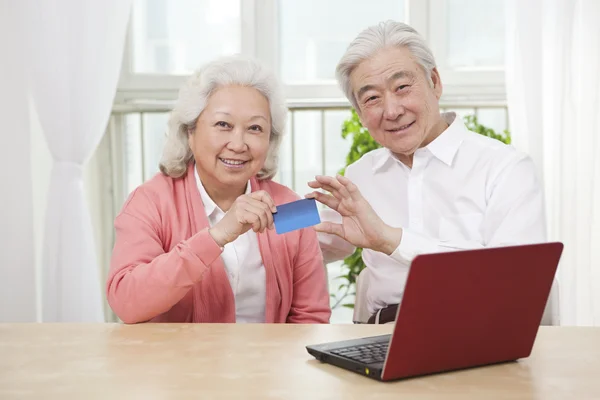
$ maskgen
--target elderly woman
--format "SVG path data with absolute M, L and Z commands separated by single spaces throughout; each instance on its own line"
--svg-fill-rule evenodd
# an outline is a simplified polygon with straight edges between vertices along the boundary
M 115 222 L 116 238 L 107 285 L 107 298 L 112 309 L 126 323 L 151 322 L 207 322 L 328 323 L 331 313 L 322 256 L 314 229 L 305 229 L 278 235 L 273 228 L 273 216 L 277 205 L 297 200 L 298 196 L 289 189 L 271 180 L 277 169 L 279 147 L 285 126 L 286 110 L 277 80 L 257 62 L 239 57 L 227 57 L 210 63 L 197 71 L 181 89 L 169 122 L 169 132 L 160 166 L 161 173 L 139 187 L 129 196 Z

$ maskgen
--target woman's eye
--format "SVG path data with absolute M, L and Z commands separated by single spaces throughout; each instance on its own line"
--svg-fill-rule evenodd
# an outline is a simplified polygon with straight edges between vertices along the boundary
M 231 125 L 224 121 L 219 121 L 214 125 L 222 128 L 230 128 L 231 126 Z
M 365 101 L 365 103 L 368 103 L 373 101 L 377 99 L 377 96 L 372 96 L 368 97 Z
M 262 132 L 263 130 L 261 126 L 259 125 L 251 125 L 249 129 L 256 132 Z

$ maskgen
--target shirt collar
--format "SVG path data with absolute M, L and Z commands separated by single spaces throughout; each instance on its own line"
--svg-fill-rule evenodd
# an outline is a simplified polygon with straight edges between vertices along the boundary
M 211 198 L 208 194 L 199 177 L 196 166 L 194 164 L 194 172 L 197 185 L 204 207 L 207 217 L 209 217 L 217 210 L 223 213 L 223 212 L 216 204 Z M 245 194 L 251 194 L 251 187 L 250 182 L 248 182 L 246 188 Z
M 441 115 L 449 126 L 435 139 L 428 145 L 426 147 L 434 156 L 447 165 L 451 166 L 454 158 L 458 150 L 464 139 L 466 128 L 461 118 L 457 118 L 456 113 L 452 112 L 448 112 Z
M 456 113 L 452 112 L 440 114 L 449 126 L 433 141 L 426 147 L 434 156 L 446 164 L 450 166 L 464 138 L 464 132 L 466 128 L 464 124 L 460 118 L 456 118 Z M 373 172 L 377 172 L 388 162 L 392 160 L 400 162 L 387 147 L 373 162 Z

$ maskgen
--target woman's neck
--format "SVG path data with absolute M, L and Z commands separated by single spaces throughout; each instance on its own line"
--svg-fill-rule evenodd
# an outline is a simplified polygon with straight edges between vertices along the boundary
M 233 188 L 229 187 L 225 188 L 218 188 L 205 183 L 203 180 L 202 183 L 207 193 L 214 202 L 223 212 L 227 212 L 238 197 L 242 195 L 246 192 L 246 186 L 239 188 Z
M 196 171 L 205 190 L 208 195 L 212 200 L 222 211 L 227 212 L 237 198 L 245 193 L 247 188 L 247 183 L 240 187 L 237 187 L 220 184 L 217 182 L 213 182 L 208 177 L 204 177 L 202 173 L 196 167 Z

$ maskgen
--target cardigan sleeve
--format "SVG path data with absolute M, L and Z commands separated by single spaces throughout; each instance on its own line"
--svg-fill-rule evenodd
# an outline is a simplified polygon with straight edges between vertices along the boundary
M 331 315 L 330 300 L 324 262 L 319 246 L 316 232 L 312 229 L 309 228 L 300 230 L 300 240 L 298 253 L 294 260 L 293 273 L 293 295 L 291 307 L 287 319 L 287 323 L 329 323 Z
M 108 303 L 119 318 L 126 323 L 135 323 L 147 321 L 166 312 L 184 297 L 196 282 L 200 281 L 211 263 L 220 256 L 222 250 L 205 229 L 174 246 L 171 251 L 165 252 L 161 235 L 160 216 L 156 205 L 138 188 L 132 194 L 115 220 L 116 237 L 106 287 Z

